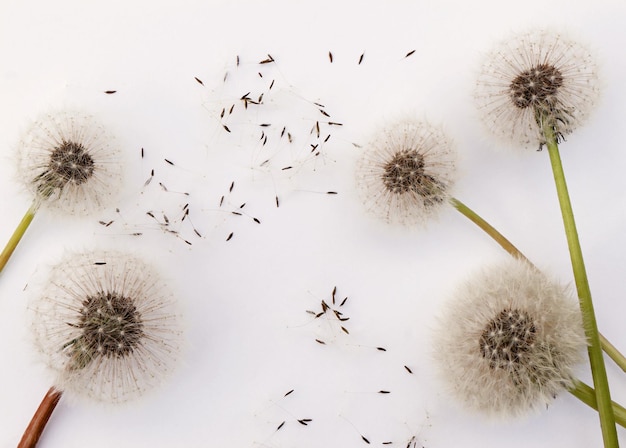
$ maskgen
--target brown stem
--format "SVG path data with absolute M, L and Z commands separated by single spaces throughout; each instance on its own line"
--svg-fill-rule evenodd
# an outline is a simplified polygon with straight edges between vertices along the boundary
M 63 393 L 52 386 L 46 394 L 30 422 L 21 439 L 18 445 L 18 448 L 31 448 L 35 447 L 47 423 L 60 399 Z

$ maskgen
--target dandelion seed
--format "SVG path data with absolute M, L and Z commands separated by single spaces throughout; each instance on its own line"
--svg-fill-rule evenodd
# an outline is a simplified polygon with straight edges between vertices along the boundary
M 425 122 L 404 122 L 382 130 L 373 140 L 363 154 L 357 166 L 357 187 L 368 211 L 391 223 L 417 224 L 424 223 L 430 218 L 436 216 L 448 198 L 455 179 L 455 154 L 452 143 L 441 130 Z
M 35 344 L 56 376 L 55 388 L 79 398 L 87 398 L 102 402 L 119 403 L 139 396 L 162 383 L 176 365 L 180 356 L 182 341 L 179 312 L 171 292 L 158 273 L 138 259 L 116 252 L 107 252 L 100 254 L 82 253 L 69 255 L 53 268 L 46 288 L 30 303 Z
M 457 397 L 469 408 L 492 415 L 513 416 L 535 409 L 540 409 L 573 384 L 572 369 L 583 360 L 586 343 L 579 306 L 565 288 L 553 282 L 525 261 L 512 259 L 505 263 L 478 274 L 460 288 L 456 300 L 450 302 L 443 313 L 436 336 L 435 355 L 440 365 L 441 374 Z
M 522 147 L 535 149 L 546 143 L 543 133 L 544 122 L 548 124 L 559 138 L 570 133 L 585 121 L 597 99 L 599 93 L 597 68 L 590 51 L 562 35 L 536 29 L 502 42 L 486 56 L 477 83 L 475 94 L 476 103 L 486 127 L 497 137 Z

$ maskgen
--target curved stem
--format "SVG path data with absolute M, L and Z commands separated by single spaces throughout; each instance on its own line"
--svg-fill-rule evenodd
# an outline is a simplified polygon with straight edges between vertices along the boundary
M 586 335 L 589 343 L 588 350 L 600 419 L 602 433 L 605 447 L 619 447 L 615 423 L 615 418 L 612 407 L 610 393 L 597 325 L 587 276 L 566 182 L 554 131 L 549 119 L 545 121 L 543 128 L 554 177 L 569 249 L 572 266 Z
M 33 416 L 18 445 L 18 448 L 32 448 L 36 446 L 43 431 L 62 395 L 62 392 L 52 387 L 51 387 L 46 394 L 38 408 Z
M 0 256 L 0 274 L 25 233 L 33 219 L 39 207 L 39 202 L 35 200 L 25 214 L 7 243 Z
M 573 388 L 568 390 L 571 394 L 592 408 L 598 410 L 595 390 L 581 381 L 576 380 Z M 617 403 L 612 402 L 612 406 L 615 417 L 615 421 L 621 426 L 626 428 L 626 409 Z

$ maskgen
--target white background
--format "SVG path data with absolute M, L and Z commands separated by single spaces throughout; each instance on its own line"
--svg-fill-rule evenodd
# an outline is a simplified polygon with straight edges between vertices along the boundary
M 28 282 L 69 249 L 123 248 L 153 261 L 164 273 L 185 308 L 188 344 L 185 360 L 168 383 L 139 402 L 113 409 L 62 399 L 41 440 L 41 447 L 358 447 L 389 442 L 404 448 L 414 436 L 418 447 L 586 447 L 602 445 L 597 414 L 566 393 L 541 414 L 510 422 L 493 422 L 464 410 L 444 392 L 431 361 L 431 331 L 437 312 L 459 281 L 484 264 L 504 259 L 503 251 L 459 214 L 450 209 L 424 230 L 388 225 L 366 215 L 356 193 L 353 172 L 359 149 L 380 128 L 408 115 L 443 125 L 458 147 L 460 175 L 455 194 L 491 222 L 549 274 L 566 283 L 573 281 L 547 151 L 522 153 L 494 146 L 482 131 L 472 104 L 472 89 L 482 53 L 503 37 L 531 26 L 554 26 L 566 30 L 596 51 L 603 81 L 602 99 L 590 121 L 561 147 L 601 330 L 624 350 L 625 224 L 626 59 L 626 6 L 620 1 L 503 1 L 294 2 L 290 1 L 158 1 L 56 2 L 2 0 L 0 7 L 0 175 L 1 200 L 0 241 L 7 241 L 31 201 L 14 176 L 14 148 L 31 120 L 52 109 L 77 108 L 95 115 L 110 128 L 127 157 L 127 179 L 121 201 L 97 216 L 60 218 L 40 212 L 0 279 L 0 446 L 14 447 L 52 380 L 30 343 L 27 319 Z M 306 310 L 320 311 L 320 300 L 329 301 L 336 285 L 350 334 L 328 319 L 313 320 Z M 338 126 L 323 125 L 321 138 L 331 134 L 317 158 L 309 159 L 310 130 L 322 116 L 313 102 L 321 102 Z M 273 78 L 276 82 L 263 107 L 243 109 L 239 98 L 249 91 L 260 93 Z M 626 378 L 611 362 L 607 364 L 615 400 L 626 402 Z M 181 237 L 163 231 L 145 212 L 167 213 Z M 221 126 L 220 111 L 237 104 L 228 123 L 230 134 Z M 268 145 L 260 147 L 260 123 L 270 123 Z M 185 202 L 200 239 L 187 222 L 178 222 Z M 276 135 L 284 125 L 294 133 L 291 145 Z M 246 216 L 232 215 L 244 201 Z M 270 53 L 276 63 L 258 65 Z M 259 168 L 267 152 L 273 161 Z M 590 380 L 586 364 L 579 377 Z M 154 168 L 153 183 L 142 187 Z M 312 418 L 307 427 L 295 420 Z M 98 221 L 115 221 L 106 229 Z

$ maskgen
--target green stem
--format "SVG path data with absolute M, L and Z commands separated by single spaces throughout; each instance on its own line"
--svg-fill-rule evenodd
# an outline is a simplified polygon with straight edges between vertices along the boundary
M 573 388 L 569 389 L 569 392 L 574 396 L 592 408 L 598 410 L 595 390 L 583 382 L 576 380 Z M 626 428 L 626 409 L 617 403 L 612 402 L 612 407 L 615 417 L 615 421 L 621 426 Z
M 600 332 L 599 335 L 602 348 L 613 361 L 626 373 L 626 358 L 615 346 L 611 344 L 609 340 L 604 337 Z
M 493 239 L 505 250 L 514 257 L 530 262 L 521 251 L 520 251 L 506 238 L 492 226 L 475 212 L 459 200 L 453 197 L 448 200 L 457 210 L 489 235 Z
M 587 276 L 566 182 L 555 135 L 550 120 L 545 120 L 543 128 L 554 177 L 568 243 L 571 261 L 586 335 L 589 343 L 588 351 L 595 390 L 604 444 L 605 448 L 619 446 L 615 424 L 615 418 L 612 407 L 610 393 L 597 325 Z
M 0 273 L 1 273 L 23 236 L 31 223 L 39 207 L 39 203 L 36 199 L 27 211 L 15 230 L 5 247 L 0 255 Z

